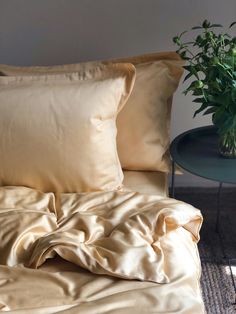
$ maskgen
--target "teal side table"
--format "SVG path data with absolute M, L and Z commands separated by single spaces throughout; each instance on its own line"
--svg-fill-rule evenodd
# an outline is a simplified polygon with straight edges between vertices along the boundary
M 170 147 L 170 152 L 172 159 L 172 173 L 171 196 L 174 197 L 175 181 L 175 166 L 176 164 L 185 170 L 197 176 L 219 182 L 219 185 L 217 197 L 217 208 L 216 227 L 216 231 L 219 232 L 220 204 L 220 196 L 223 183 L 229 183 L 236 184 L 236 159 L 231 159 L 223 158 L 218 152 L 218 135 L 214 126 L 207 126 L 190 130 L 181 134 L 174 139 Z
M 221 156 L 218 151 L 218 137 L 216 129 L 214 126 L 207 126 L 190 130 L 179 135 L 172 142 L 170 148 L 170 152 L 172 159 L 172 172 L 171 195 L 174 198 L 175 182 L 175 165 L 177 165 L 181 168 L 197 176 L 219 182 L 217 197 L 217 212 L 215 228 L 219 235 L 223 254 L 225 259 L 227 259 L 235 292 L 236 292 L 236 285 L 233 274 L 231 260 L 227 257 L 223 239 L 220 232 L 220 199 L 223 183 L 227 183 L 236 184 L 236 159 L 229 159 Z

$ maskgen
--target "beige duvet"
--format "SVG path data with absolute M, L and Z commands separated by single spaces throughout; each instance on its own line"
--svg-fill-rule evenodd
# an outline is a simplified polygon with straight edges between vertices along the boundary
M 63 194 L 55 196 L 51 193 L 42 193 L 25 187 L 2 187 L 0 193 L 0 310 L 15 313 L 43 313 L 79 313 L 84 314 L 113 313 L 163 313 L 200 314 L 205 312 L 199 287 L 200 268 L 197 245 L 202 218 L 200 212 L 192 206 L 173 199 L 165 198 L 161 196 L 146 195 L 135 192 L 98 192 L 82 194 Z

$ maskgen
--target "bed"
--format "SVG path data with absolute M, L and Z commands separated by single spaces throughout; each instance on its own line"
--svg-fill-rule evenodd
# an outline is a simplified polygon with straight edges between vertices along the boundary
M 168 52 L 126 59 L 53 67 L 36 67 L 22 68 L 0 65 L 0 150 L 1 154 L 0 193 L 0 311 L 19 314 L 24 313 L 79 313 L 83 314 L 114 313 L 165 313 L 198 314 L 205 313 L 200 288 L 201 269 L 197 246 L 202 219 L 201 212 L 192 206 L 168 197 L 167 186 L 167 175 L 170 168 L 170 158 L 168 153 L 170 113 L 172 97 L 182 73 L 182 62 L 176 54 Z

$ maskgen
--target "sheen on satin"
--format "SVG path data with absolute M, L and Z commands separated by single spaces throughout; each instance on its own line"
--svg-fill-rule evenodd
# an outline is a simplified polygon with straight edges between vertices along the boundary
M 95 192 L 79 194 L 61 194 L 56 204 L 53 193 L 42 193 L 32 189 L 20 187 L 1 187 L 0 192 L 0 216 L 1 220 L 0 241 L 0 310 L 16 313 L 87 313 L 178 313 L 199 314 L 204 312 L 199 286 L 200 266 L 196 243 L 199 239 L 199 230 L 202 220 L 200 212 L 192 206 L 179 201 L 158 196 L 145 195 L 135 192 Z M 33 267 L 41 269 L 30 269 L 23 266 Z
M 101 190 L 112 190 L 121 188 L 123 179 L 122 171 L 117 153 L 116 138 L 116 116 L 125 103 L 132 89 L 135 76 L 135 69 L 131 64 L 108 65 L 100 65 L 90 70 L 67 74 L 32 76 L 0 77 L 0 156 L 1 163 L 0 186 L 12 185 L 32 187 L 47 192 L 79 192 Z
M 136 191 L 145 194 L 154 195 L 152 194 L 160 195 L 166 197 L 168 196 L 168 178 L 167 174 L 163 172 L 153 171 L 131 171 L 125 170 L 123 171 L 124 175 L 124 186 L 127 190 Z
M 183 73 L 183 67 L 184 63 L 176 52 L 161 52 L 160 53 L 148 54 L 134 57 L 104 61 L 100 62 L 96 61 L 74 64 L 44 67 L 17 67 L 5 65 L 0 65 L 0 72 L 3 75 L 34 75 L 48 73 L 52 74 L 57 73 L 70 72 L 91 69 L 99 64 L 103 63 L 107 64 L 124 62 L 132 63 L 136 69 L 136 78 L 133 90 L 128 100 L 126 105 L 118 115 L 117 124 L 118 133 L 117 138 L 118 153 L 121 163 L 123 169 L 132 170 L 140 170 L 170 172 L 171 166 L 170 158 L 168 149 L 170 142 L 170 125 L 172 98 Z

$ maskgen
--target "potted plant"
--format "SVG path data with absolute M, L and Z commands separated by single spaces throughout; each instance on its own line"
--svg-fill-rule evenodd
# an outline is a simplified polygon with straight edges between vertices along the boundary
M 196 26 L 191 29 L 192 32 L 198 32 L 192 41 L 184 41 L 183 39 L 187 32 L 185 31 L 173 38 L 174 43 L 178 46 L 177 52 L 186 62 L 185 70 L 188 71 L 184 81 L 191 79 L 191 83 L 187 87 L 184 92 L 186 94 L 190 92 L 195 96 L 193 101 L 201 106 L 195 111 L 194 116 L 203 111 L 203 115 L 212 114 L 212 122 L 217 128 L 219 136 L 219 150 L 220 154 L 226 157 L 236 157 L 236 38 L 225 32 L 217 32 L 217 30 L 223 26 L 219 24 L 212 24 L 206 20 L 200 26 Z M 229 26 L 229 30 L 236 23 L 234 22 Z

